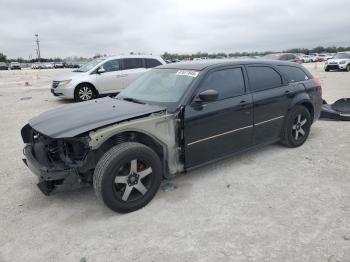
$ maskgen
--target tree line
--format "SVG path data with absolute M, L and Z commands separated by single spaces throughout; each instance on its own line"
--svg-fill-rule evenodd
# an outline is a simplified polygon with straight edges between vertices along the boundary
M 191 60 L 195 58 L 199 58 L 204 57 L 208 58 L 229 57 L 254 56 L 262 56 L 271 53 L 277 53 L 273 51 L 269 51 L 259 52 L 253 51 L 255 52 L 232 52 L 228 53 L 222 52 L 215 53 L 199 52 L 192 54 L 182 54 L 165 52 L 161 55 L 163 59 L 168 60 L 172 60 L 176 59 L 183 60 Z M 337 47 L 333 46 L 329 47 L 318 46 L 312 49 L 304 48 L 296 48 L 288 49 L 281 52 L 288 53 L 301 53 L 305 54 L 316 53 L 333 53 L 346 51 L 350 51 L 350 47 Z M 68 57 L 63 59 L 58 57 L 52 58 L 40 58 L 40 62 L 53 62 L 74 61 L 84 61 L 89 60 L 89 58 L 83 57 Z M 20 57 L 15 59 L 8 59 L 6 55 L 0 52 L 0 62 L 9 62 L 32 63 L 39 62 L 39 58 L 31 59 L 24 59 Z M 107 55 L 103 55 L 97 54 L 93 58 L 101 57 Z M 134 52 L 129 53 L 134 55 Z

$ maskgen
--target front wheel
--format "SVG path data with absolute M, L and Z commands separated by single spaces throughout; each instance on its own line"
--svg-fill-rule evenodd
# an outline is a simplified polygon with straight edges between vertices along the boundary
M 349 72 L 350 70 L 350 64 L 348 64 L 346 68 L 346 71 Z
M 74 96 L 74 100 L 77 102 L 87 101 L 96 98 L 96 92 L 93 86 L 91 85 L 85 84 L 81 84 L 76 88 Z
M 131 212 L 143 207 L 152 200 L 159 188 L 162 176 L 162 164 L 157 154 L 150 148 L 142 144 L 133 142 L 126 142 L 113 147 L 102 156 L 95 169 L 93 177 L 93 186 L 98 199 L 102 201 L 105 205 L 114 211 L 122 213 Z
M 300 105 L 293 108 L 289 113 L 285 121 L 281 136 L 281 143 L 286 146 L 292 148 L 301 146 L 307 139 L 310 132 L 311 126 L 311 117 L 310 113 L 306 107 Z

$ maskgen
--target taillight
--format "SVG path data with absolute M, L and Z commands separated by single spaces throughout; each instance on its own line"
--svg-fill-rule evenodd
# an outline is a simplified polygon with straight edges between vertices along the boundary
M 315 78 L 315 82 L 319 87 L 320 93 L 322 98 L 322 84 L 320 80 L 321 79 Z

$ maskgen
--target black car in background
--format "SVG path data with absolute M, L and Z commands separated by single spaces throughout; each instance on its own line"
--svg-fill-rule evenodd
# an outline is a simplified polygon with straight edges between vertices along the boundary
M 154 196 L 158 190 L 162 178 L 170 178 L 176 175 L 230 156 L 265 145 L 277 142 L 291 148 L 301 146 L 307 139 L 313 122 L 319 118 L 322 104 L 320 83 L 302 66 L 295 63 L 276 61 L 250 60 L 213 62 L 209 60 L 205 62 L 175 63 L 160 66 L 148 71 L 133 82 L 115 98 L 104 98 L 67 106 L 47 112 L 32 119 L 22 130 L 22 137 L 25 144 L 25 163 L 38 177 L 38 185 L 42 192 L 48 195 L 53 191 L 83 184 L 92 184 L 97 197 L 111 209 L 118 212 L 130 212 L 145 206 Z
M 5 63 L 4 62 L 0 62 L 0 70 L 8 70 L 8 65 Z

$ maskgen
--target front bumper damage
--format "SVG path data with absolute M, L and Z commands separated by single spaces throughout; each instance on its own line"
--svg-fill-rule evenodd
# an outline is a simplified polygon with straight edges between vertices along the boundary
M 55 140 L 38 133 L 27 124 L 22 130 L 22 136 L 23 140 L 26 144 L 23 151 L 25 157 L 23 161 L 28 168 L 38 177 L 38 187 L 45 195 L 49 195 L 55 191 L 69 190 L 84 186 L 90 183 L 91 175 L 91 171 L 88 163 L 94 162 L 91 156 L 87 138 L 83 137 Z
M 350 121 L 350 98 L 343 98 L 338 100 L 334 103 L 332 104 L 328 104 L 324 99 L 320 118 L 326 119 L 330 119 L 344 121 Z

